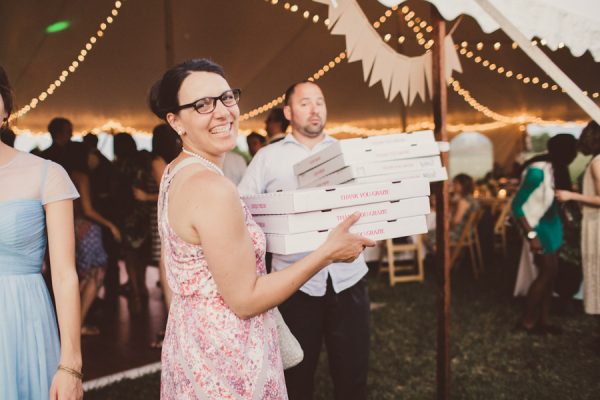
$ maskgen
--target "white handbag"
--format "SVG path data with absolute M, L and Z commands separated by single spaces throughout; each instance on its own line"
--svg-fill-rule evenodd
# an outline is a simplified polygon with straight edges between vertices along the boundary
M 304 354 L 302 348 L 297 340 L 291 332 L 278 309 L 274 307 L 273 312 L 275 317 L 279 340 L 281 357 L 284 369 L 288 369 L 297 365 L 303 360 Z

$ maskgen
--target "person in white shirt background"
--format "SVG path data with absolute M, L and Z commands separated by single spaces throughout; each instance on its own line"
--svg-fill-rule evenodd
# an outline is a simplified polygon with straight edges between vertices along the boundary
M 282 109 L 280 108 L 273 108 L 269 113 L 265 122 L 265 128 L 267 135 L 268 143 L 273 144 L 281 140 L 285 137 L 287 128 L 289 126 L 289 122 L 286 118 Z
M 362 255 L 350 264 L 334 263 L 320 271 L 279 307 L 286 323 L 304 350 L 304 360 L 298 365 L 285 371 L 286 385 L 290 399 L 313 399 L 314 378 L 322 343 L 325 342 L 334 388 L 335 399 L 367 399 L 367 376 L 369 352 L 370 305 L 366 280 L 368 268 Z M 265 147 L 254 156 L 238 188 L 241 195 L 293 190 L 297 189 L 297 180 L 293 171 L 294 164 L 334 143 L 336 139 L 324 134 L 327 112 L 324 96 L 319 86 L 312 82 L 305 81 L 294 84 L 286 91 L 284 113 L 293 129 L 283 140 Z M 307 254 L 282 255 L 274 254 L 272 264 L 273 272 L 285 269 Z

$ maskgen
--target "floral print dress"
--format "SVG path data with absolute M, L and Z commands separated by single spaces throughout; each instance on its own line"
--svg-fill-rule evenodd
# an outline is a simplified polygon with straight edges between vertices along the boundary
M 192 157 L 180 162 L 171 172 L 169 166 L 164 173 L 161 183 L 158 210 L 158 219 L 168 283 L 173 291 L 173 295 L 162 352 L 161 399 L 287 399 L 275 319 L 272 310 L 244 321 L 237 317 L 221 297 L 207 265 L 201 246 L 186 242 L 175 233 L 168 222 L 168 194 L 170 183 L 177 172 L 186 166 L 199 161 Z M 257 275 L 265 274 L 264 256 L 266 244 L 264 234 L 242 202 L 246 224 L 252 239 L 256 257 Z

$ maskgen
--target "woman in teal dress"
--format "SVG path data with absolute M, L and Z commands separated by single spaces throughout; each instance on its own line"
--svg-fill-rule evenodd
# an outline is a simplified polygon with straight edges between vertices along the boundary
M 78 195 L 66 172 L 57 164 L 16 150 L 0 142 L 0 400 L 82 399 L 79 295 L 74 255 L 73 201 Z M 49 294 L 41 274 L 41 269 L 47 242 L 52 266 L 52 279 L 60 329 L 60 347 L 56 320 Z M 0 67 L 0 116 L 5 126 L 12 108 L 11 90 L 4 70 Z
M 573 161 L 576 155 L 576 139 L 570 134 L 560 134 L 551 138 L 547 143 L 548 153 L 536 157 L 526 162 L 521 185 L 512 202 L 512 211 L 522 229 L 524 236 L 524 246 L 528 246 L 533 256 L 533 261 L 537 269 L 537 276 L 529 288 L 525 312 L 517 327 L 529 333 L 552 334 L 561 333 L 560 328 L 549 324 L 550 308 L 554 284 L 558 270 L 558 251 L 563 242 L 563 227 L 560 214 L 560 208 L 555 198 L 555 189 L 570 190 L 571 183 L 567 166 Z M 531 257 L 524 252 L 524 257 Z

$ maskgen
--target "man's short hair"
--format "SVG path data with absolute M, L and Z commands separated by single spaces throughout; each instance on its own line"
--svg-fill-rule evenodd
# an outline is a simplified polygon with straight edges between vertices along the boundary
M 290 99 L 294 92 L 297 86 L 301 84 L 310 83 L 314 84 L 318 86 L 315 82 L 307 80 L 302 80 L 304 81 L 299 81 L 291 85 L 286 91 L 284 97 L 284 104 L 285 106 L 289 105 L 289 103 Z
M 289 122 L 285 116 L 282 108 L 276 107 L 278 108 L 273 108 L 269 113 L 265 122 L 269 123 L 270 122 L 275 121 L 273 122 L 278 122 L 281 124 L 282 132 L 285 132 L 288 126 L 289 126 Z
M 251 139 L 258 139 L 262 144 L 266 144 L 266 137 L 259 134 L 260 133 L 255 132 L 251 132 L 247 137 L 246 139 L 248 143 Z

